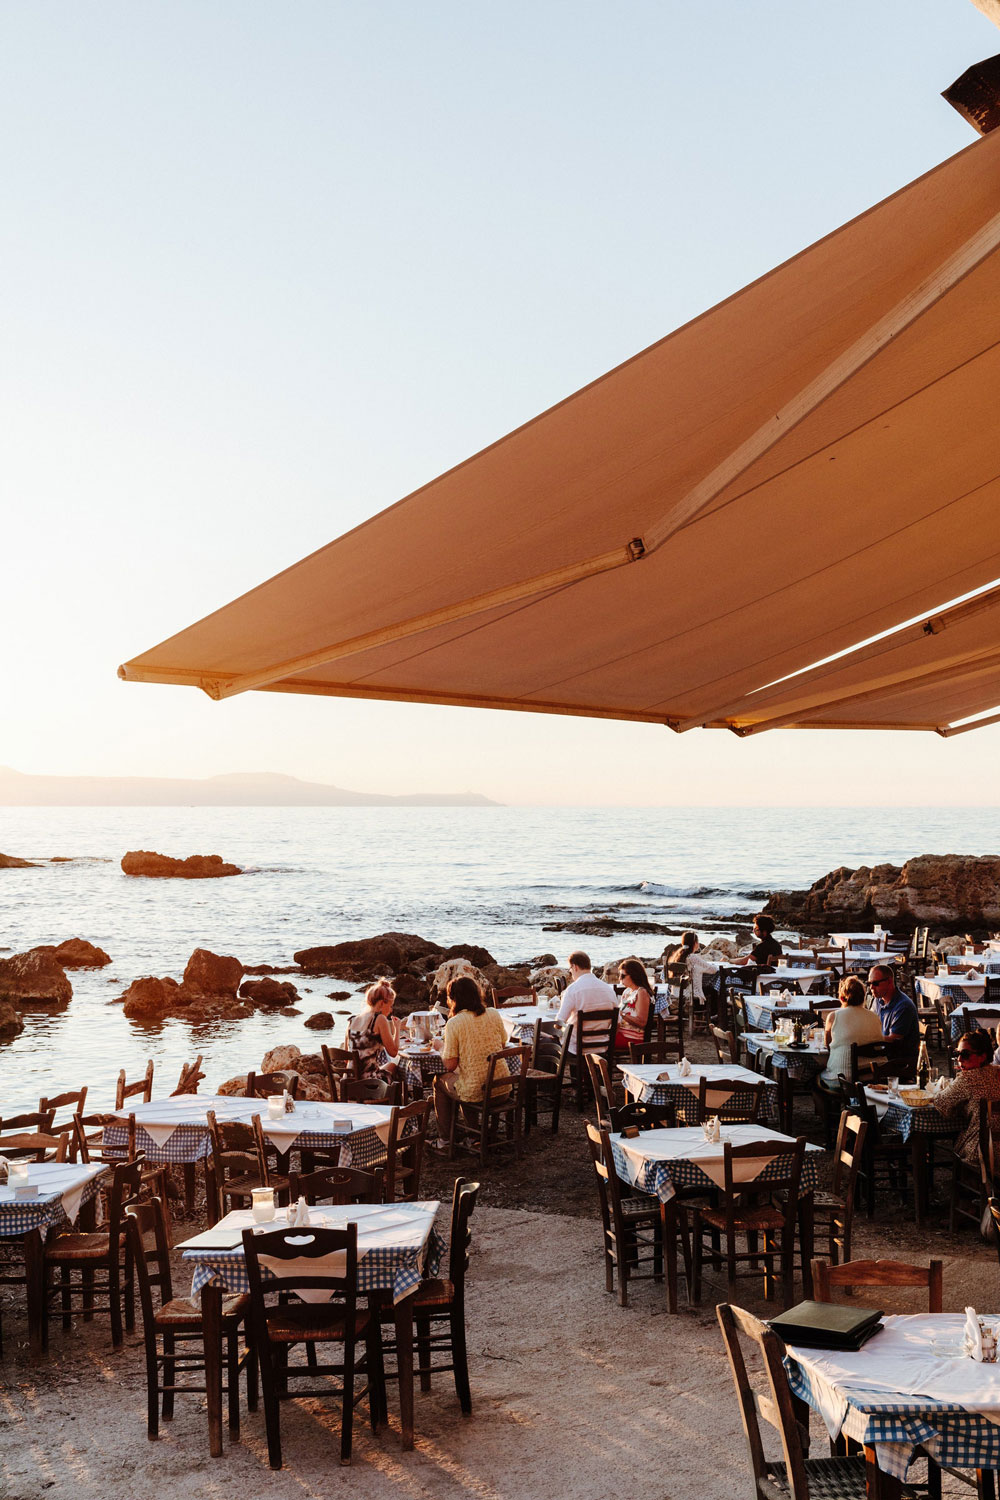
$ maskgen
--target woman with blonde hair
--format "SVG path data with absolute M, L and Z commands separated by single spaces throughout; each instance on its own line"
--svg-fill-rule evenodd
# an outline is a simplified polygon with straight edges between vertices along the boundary
M 347 1030 L 347 1044 L 358 1056 L 358 1069 L 360 1077 L 374 1077 L 379 1071 L 394 1072 L 399 1049 L 399 1024 L 392 1012 L 396 996 L 394 988 L 386 978 L 370 985 L 365 994 L 366 1009 L 351 1018 Z
M 829 1058 L 821 1076 L 824 1082 L 836 1086 L 840 1076 L 850 1077 L 851 1046 L 883 1041 L 882 1026 L 874 1012 L 865 1006 L 865 986 L 857 975 L 849 975 L 841 981 L 838 992 L 840 1008 L 827 1014 L 824 1031 L 825 1046 L 829 1049 Z

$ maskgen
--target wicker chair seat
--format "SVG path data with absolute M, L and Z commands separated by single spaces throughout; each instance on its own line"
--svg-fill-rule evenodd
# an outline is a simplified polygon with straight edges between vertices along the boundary
M 332 1307 L 320 1304 L 284 1304 L 278 1309 L 267 1313 L 267 1335 L 272 1342 L 293 1343 L 310 1340 L 325 1341 L 343 1341 L 345 1334 L 345 1321 L 339 1306 Z M 356 1337 L 362 1337 L 369 1322 L 369 1312 L 358 1310 L 355 1322 Z
M 45 1260 L 50 1263 L 81 1262 L 91 1259 L 106 1259 L 110 1253 L 110 1238 L 108 1233 L 68 1233 L 59 1235 L 45 1246 Z
M 658 1201 L 647 1197 L 628 1197 L 621 1200 L 622 1213 L 626 1218 L 633 1219 L 647 1218 L 659 1220 L 660 1216 L 660 1207 Z
M 188 1327 L 193 1330 L 201 1327 L 202 1319 L 200 1301 L 191 1297 L 176 1297 L 164 1304 L 155 1312 L 154 1319 L 157 1327 L 174 1329 Z M 249 1296 L 243 1292 L 222 1297 L 222 1318 L 224 1323 L 228 1320 L 240 1321 L 249 1308 Z
M 448 1307 L 455 1299 L 455 1286 L 450 1280 L 438 1278 L 430 1278 L 421 1282 L 413 1300 L 414 1311 L 436 1307 Z
M 814 1196 L 814 1209 L 819 1210 L 846 1211 L 847 1204 L 841 1196 L 832 1193 L 815 1191 Z
M 734 1226 L 737 1232 L 752 1232 L 772 1230 L 779 1231 L 783 1229 L 785 1224 L 785 1216 L 782 1211 L 769 1205 L 741 1208 L 735 1213 Z M 727 1216 L 725 1210 L 703 1208 L 698 1211 L 701 1221 L 724 1232 L 727 1227 Z
M 866 1479 L 866 1464 L 863 1456 L 842 1456 L 818 1459 L 805 1459 L 805 1467 L 808 1477 L 810 1500 L 864 1500 L 867 1494 Z M 773 1500 L 786 1500 L 793 1494 L 787 1480 L 784 1462 L 768 1463 L 768 1477 L 761 1481 L 761 1490 Z M 911 1486 L 903 1485 L 901 1493 L 905 1500 L 911 1500 L 915 1493 Z

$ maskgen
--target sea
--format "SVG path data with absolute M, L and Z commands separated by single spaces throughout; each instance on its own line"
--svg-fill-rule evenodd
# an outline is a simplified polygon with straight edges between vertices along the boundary
M 480 943 L 502 964 L 553 954 L 561 961 L 580 945 L 601 964 L 634 952 L 652 959 L 685 927 L 708 939 L 746 924 L 771 890 L 804 888 L 836 866 L 902 862 L 916 854 L 1000 852 L 1000 807 L 532 808 L 456 807 L 130 807 L 0 808 L 0 851 L 43 862 L 36 869 L 0 869 L 0 956 L 78 936 L 105 948 L 114 962 L 101 970 L 71 970 L 74 998 L 60 1014 L 28 1012 L 24 1033 L 0 1046 L 0 1117 L 36 1107 L 40 1095 L 88 1084 L 88 1108 L 107 1108 L 121 1067 L 131 1079 L 153 1058 L 157 1093 L 171 1091 L 184 1060 L 202 1053 L 206 1090 L 254 1065 L 274 1045 L 294 1042 L 309 1052 L 342 1036 L 346 1013 L 329 1033 L 304 1029 L 305 1017 L 319 1010 L 349 1012 L 356 1002 L 332 1002 L 329 991 L 348 988 L 329 979 L 297 979 L 301 1017 L 273 1014 L 197 1027 L 174 1019 L 152 1028 L 125 1019 L 118 998 L 133 979 L 147 975 L 180 977 L 190 953 L 199 946 L 255 964 L 287 965 L 298 949 L 395 930 L 420 934 L 439 943 Z M 218 854 L 244 868 L 239 877 L 197 881 L 127 878 L 119 868 L 123 853 L 138 848 L 175 855 Z M 579 935 L 572 924 L 604 919 L 615 925 L 606 935 Z

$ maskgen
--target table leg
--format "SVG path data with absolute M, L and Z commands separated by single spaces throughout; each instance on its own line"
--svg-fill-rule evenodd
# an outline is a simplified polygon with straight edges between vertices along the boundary
M 210 1452 L 211 1457 L 220 1457 L 223 1453 L 222 1392 L 222 1292 L 220 1287 L 207 1283 L 201 1290 L 201 1303 Z
M 802 1270 L 803 1297 L 810 1300 L 813 1295 L 813 1286 L 811 1266 L 814 1250 L 814 1193 L 810 1191 L 800 1196 L 798 1207 L 799 1236 Z
M 914 1131 L 911 1137 L 911 1171 L 913 1179 L 913 1186 L 915 1221 L 919 1228 L 927 1217 L 929 1204 L 927 1138 L 918 1131 Z
M 866 1463 L 866 1491 L 868 1500 L 900 1500 L 901 1492 L 901 1480 L 888 1474 L 879 1467 L 875 1447 L 865 1444 L 864 1451 Z
M 44 1242 L 40 1230 L 34 1229 L 24 1234 L 24 1251 L 25 1259 L 27 1314 L 30 1350 L 32 1355 L 42 1354 L 44 1347 L 44 1312 L 43 1301 L 45 1293 L 44 1262 Z
M 412 1313 L 413 1299 L 411 1295 L 394 1305 L 402 1446 L 404 1450 L 412 1450 L 414 1442 L 413 1318 Z

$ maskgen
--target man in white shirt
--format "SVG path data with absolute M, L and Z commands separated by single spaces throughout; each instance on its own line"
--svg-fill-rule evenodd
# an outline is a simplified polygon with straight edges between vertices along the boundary
M 576 1031 L 574 1022 L 577 1012 L 614 1009 L 619 1003 L 613 987 L 592 973 L 590 957 L 580 950 L 569 955 L 568 963 L 573 980 L 564 991 L 557 1019 L 573 1026 L 569 1047 L 571 1052 L 576 1052 Z

